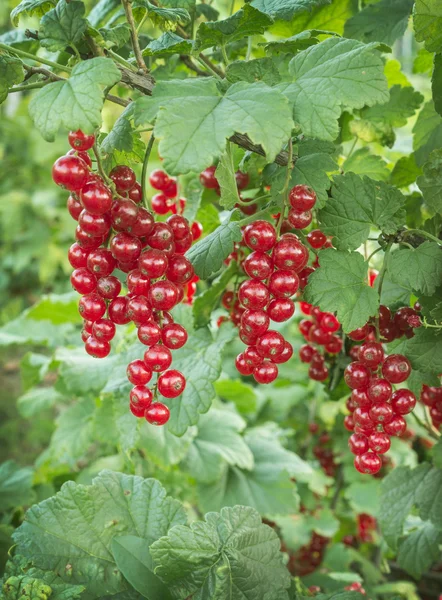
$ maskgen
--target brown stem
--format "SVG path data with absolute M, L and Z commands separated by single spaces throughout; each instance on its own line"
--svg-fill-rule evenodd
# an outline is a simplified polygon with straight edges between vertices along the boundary
M 207 77 L 211 74 L 201 69 L 192 61 L 191 57 L 184 55 L 180 55 L 180 59 L 189 69 L 193 71 L 198 75 L 202 77 Z
M 139 44 L 137 32 L 132 10 L 132 0 L 121 0 L 125 11 L 127 21 L 129 25 L 132 45 L 136 61 L 139 68 L 144 73 L 148 72 L 147 68 L 144 61 Z

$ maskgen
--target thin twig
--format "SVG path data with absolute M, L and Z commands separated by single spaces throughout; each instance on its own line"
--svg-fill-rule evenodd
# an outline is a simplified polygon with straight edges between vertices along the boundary
M 210 73 L 199 68 L 192 60 L 190 56 L 182 55 L 180 55 L 180 59 L 189 69 L 193 71 L 198 75 L 202 77 L 205 77 L 210 76 Z
M 133 15 L 132 8 L 132 0 L 121 0 L 125 11 L 126 17 L 128 23 L 130 28 L 131 40 L 134 53 L 137 64 L 139 68 L 142 72 L 149 72 L 143 58 L 139 43 L 135 22 Z
M 19 57 L 24 58 L 50 66 L 57 69 L 67 71 L 65 72 L 70 72 L 73 70 L 69 67 L 46 59 L 44 59 L 39 56 L 14 48 L 0 42 L 0 49 L 4 50 Z
M 281 193 L 282 199 L 282 204 L 280 214 L 277 225 L 277 232 L 278 238 L 280 233 L 282 224 L 284 220 L 286 207 L 288 203 L 288 193 L 290 181 L 293 165 L 293 146 L 291 136 L 288 141 L 288 153 L 287 168 L 284 186 Z
M 419 235 L 426 238 L 439 244 L 442 244 L 442 240 L 425 231 L 418 229 L 410 229 L 412 230 L 407 230 L 401 233 L 402 236 L 413 235 Z
M 152 134 L 147 145 L 142 169 L 142 201 L 144 205 L 148 210 L 152 209 L 150 201 L 147 197 L 147 169 L 150 156 L 155 139 L 154 135 Z
M 384 258 L 381 270 L 377 278 L 377 288 L 379 296 L 379 300 L 381 301 L 382 288 L 387 267 L 388 260 L 391 248 L 393 242 L 390 242 L 387 246 L 385 250 Z M 375 320 L 376 330 L 376 336 L 378 342 L 380 338 L 380 333 L 379 314 Z
M 103 180 L 107 183 L 111 183 L 104 170 L 99 149 L 97 143 L 98 142 L 95 142 L 92 148 L 96 159 L 97 165 L 97 169 L 99 173 Z

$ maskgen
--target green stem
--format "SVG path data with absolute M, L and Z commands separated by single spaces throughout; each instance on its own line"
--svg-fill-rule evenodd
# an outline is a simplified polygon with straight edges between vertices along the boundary
M 352 154 L 355 148 L 357 143 L 358 143 L 358 137 L 356 137 L 350 149 L 349 153 L 346 158 L 346 160 L 348 160 Z
M 102 178 L 107 184 L 112 183 L 107 176 L 104 170 L 101 158 L 100 152 L 98 147 L 97 142 L 95 142 L 92 148 L 93 151 L 96 159 L 97 165 L 97 169 L 99 173 Z
M 142 201 L 145 207 L 149 210 L 151 210 L 150 200 L 147 197 L 147 170 L 148 164 L 152 149 L 155 139 L 154 135 L 152 134 L 147 145 L 147 146 L 143 163 L 142 172 Z
M 122 57 L 110 49 L 107 49 L 107 51 L 108 55 L 112 57 L 116 62 L 124 66 L 130 70 L 135 73 L 137 72 L 137 69 L 130 63 Z
M 232 15 L 234 10 L 235 0 L 232 0 L 231 3 L 230 7 L 229 16 L 231 16 Z
M 370 263 L 370 261 L 375 254 L 379 252 L 383 248 L 379 247 L 371 253 L 366 260 L 366 262 Z
M 419 229 L 413 229 L 402 232 L 402 236 L 404 236 L 414 234 L 419 235 L 435 242 L 439 244 L 442 244 L 442 240 L 436 237 L 429 233 Z
M 49 81 L 45 81 L 43 82 L 37 82 L 25 85 L 19 86 L 17 86 L 8 90 L 8 93 L 21 92 L 22 92 L 34 89 L 39 89 L 43 87 L 48 83 L 50 83 Z
M 211 74 L 217 78 L 217 79 L 222 80 L 222 77 L 213 69 L 209 63 L 204 61 L 198 56 L 197 58 L 196 56 L 197 61 L 206 69 L 210 72 L 213 73 Z
M 262 217 L 269 216 L 270 214 L 270 210 L 268 209 L 264 209 L 252 215 L 244 218 L 236 222 L 242 226 L 261 218 Z
M 435 433 L 430 426 L 423 422 L 414 411 L 411 414 L 418 424 L 424 429 L 425 429 L 432 438 L 438 440 L 440 436 Z
M 0 43 L 0 49 L 4 50 L 10 53 L 20 57 L 29 59 L 39 63 L 48 65 L 56 69 L 63 70 L 67 72 L 71 72 L 72 68 L 54 62 L 29 53 L 22 50 L 16 48 L 12 48 L 6 44 Z
M 77 48 L 74 44 L 70 44 L 70 46 L 74 52 L 75 55 L 79 62 L 80 61 L 81 63 L 81 56 Z
M 252 50 L 252 35 L 248 36 L 248 42 L 246 55 L 245 60 L 248 61 L 249 61 L 251 56 Z
M 390 242 L 387 246 L 385 250 L 384 258 L 381 270 L 377 278 L 377 288 L 379 296 L 379 300 L 381 300 L 382 289 L 385 275 L 387 267 L 388 260 L 390 253 L 391 247 L 393 242 Z M 376 319 L 376 335 L 378 342 L 380 338 L 379 314 Z
M 229 60 L 227 55 L 226 50 L 224 45 L 221 45 L 220 48 L 223 59 L 226 66 L 230 65 L 229 64 Z
M 293 146 L 291 136 L 288 142 L 288 152 L 287 167 L 286 176 L 283 189 L 281 193 L 282 197 L 282 203 L 281 210 L 277 225 L 277 236 L 279 237 L 281 229 L 282 224 L 284 219 L 286 206 L 288 202 L 288 192 L 290 181 L 293 165 Z

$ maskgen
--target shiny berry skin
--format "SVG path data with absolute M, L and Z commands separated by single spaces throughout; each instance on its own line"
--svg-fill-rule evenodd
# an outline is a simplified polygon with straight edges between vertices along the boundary
M 384 432 L 391 436 L 400 436 L 404 434 L 406 430 L 407 425 L 405 419 L 400 415 L 394 415 L 391 421 L 383 425 Z
M 242 190 L 246 188 L 248 186 L 249 182 L 249 175 L 246 173 L 241 172 L 243 171 L 236 171 L 235 174 L 236 183 L 238 188 L 238 190 Z
M 329 340 L 325 343 L 324 347 L 326 351 L 327 352 L 331 354 L 339 354 L 341 351 L 343 347 L 343 341 L 340 337 L 335 335 L 331 335 Z
M 410 390 L 406 389 L 399 389 L 392 394 L 391 401 L 391 405 L 395 413 L 400 415 L 404 415 L 408 414 L 415 408 L 416 402 L 416 397 Z
M 374 475 L 380 470 L 382 466 L 382 462 L 378 455 L 373 452 L 367 452 L 363 454 L 355 457 L 354 464 L 355 468 L 361 473 Z
M 176 370 L 168 370 L 161 374 L 158 379 L 158 390 L 163 397 L 168 398 L 176 398 L 184 392 L 186 385 L 186 380 L 183 374 Z
M 83 209 L 82 205 L 80 203 L 72 194 L 68 198 L 67 203 L 67 207 L 68 211 L 73 219 L 77 221 Z
M 382 366 L 382 374 L 387 380 L 394 384 L 402 383 L 408 378 L 411 372 L 411 366 L 409 360 L 405 356 L 398 354 L 392 354 L 385 359 Z
M 127 309 L 127 315 L 135 324 L 139 325 L 147 323 L 150 319 L 152 315 L 152 311 L 149 302 L 145 296 L 135 296 L 129 299 Z
M 392 385 L 385 379 L 376 377 L 370 380 L 367 390 L 367 395 L 370 400 L 375 403 L 382 402 L 387 402 L 390 398 L 392 394 Z
M 145 414 L 146 409 L 144 406 L 140 405 L 136 405 L 131 402 L 129 404 L 129 408 L 131 412 L 135 417 L 140 418 L 144 417 L 144 412 Z
M 110 179 L 114 182 L 116 188 L 119 193 L 123 193 L 128 191 L 133 188 L 136 182 L 136 176 L 134 172 L 131 168 L 124 165 L 119 165 L 114 167 L 109 174 Z
M 393 410 L 390 404 L 386 402 L 380 402 L 373 404 L 369 411 L 370 417 L 373 423 L 386 423 L 390 422 L 393 417 Z
M 238 290 L 238 299 L 243 306 L 254 310 L 265 308 L 269 301 L 270 297 L 268 288 L 262 283 L 256 280 L 245 280 L 240 286 Z
M 325 345 L 330 340 L 331 334 L 325 331 L 320 327 L 313 326 L 309 331 L 308 340 L 314 343 L 321 345 Z
M 368 408 L 363 408 L 358 406 L 353 413 L 353 417 L 355 424 L 360 427 L 369 429 L 373 428 L 373 423 L 370 416 Z
M 276 231 L 273 225 L 264 220 L 258 220 L 253 223 L 246 226 L 243 236 L 246 244 L 250 249 L 265 252 L 273 248 L 276 241 Z
M 193 242 L 193 238 L 191 233 L 187 234 L 184 239 L 176 239 L 175 242 L 175 253 L 180 254 L 185 254 L 190 247 L 191 247 Z
M 289 361 L 292 356 L 294 351 L 292 346 L 289 342 L 285 341 L 283 352 L 278 356 L 274 356 L 271 360 L 277 364 L 281 364 Z
M 138 269 L 132 269 L 127 275 L 126 282 L 129 293 L 137 295 L 142 295 L 146 296 L 148 291 L 150 287 L 150 278 L 146 276 Z M 144 255 L 141 255 L 140 257 L 140 258 Z
M 280 269 L 291 270 L 298 272 L 302 270 L 306 265 L 308 261 L 309 255 L 308 251 L 304 245 L 298 240 L 294 238 L 283 236 L 274 246 L 272 254 L 274 265 Z
M 291 209 L 288 214 L 288 220 L 291 226 L 296 229 L 303 229 L 307 227 L 311 224 L 312 220 L 312 214 L 310 210 L 300 211 L 295 210 Z
M 160 426 L 165 425 L 168 421 L 170 417 L 170 412 L 167 406 L 159 402 L 154 402 L 145 412 L 145 417 L 148 422 L 153 425 Z
M 123 325 L 129 323 L 130 319 L 127 314 L 128 298 L 124 296 L 119 296 L 110 302 L 108 309 L 108 316 L 115 324 L 119 325 Z
M 373 369 L 377 368 L 382 362 L 384 359 L 384 352 L 381 344 L 374 342 L 368 342 L 363 344 L 359 348 L 358 355 L 359 361 L 363 363 L 366 366 Z
M 92 166 L 92 161 L 87 151 L 77 151 L 73 149 L 69 150 L 71 151 L 68 151 L 67 155 L 75 155 L 82 159 L 89 168 L 93 167 Z M 92 174 L 89 174 L 89 179 L 91 178 Z
M 81 188 L 80 201 L 82 205 L 89 213 L 97 215 L 102 215 L 111 209 L 112 203 L 112 193 L 110 189 L 101 182 L 95 181 L 89 181 Z
M 114 276 L 107 276 L 99 279 L 97 283 L 96 292 L 102 297 L 111 300 L 117 297 L 121 290 L 121 282 Z
M 299 323 L 298 328 L 299 326 L 299 330 L 304 337 L 308 336 L 310 330 L 314 325 L 313 321 L 308 320 L 306 319 L 302 319 Z
M 59 158 L 54 164 L 52 170 L 52 178 L 56 184 L 70 191 L 78 191 L 82 189 L 88 180 L 89 172 L 87 165 L 82 159 L 74 155 L 67 155 Z
M 110 247 L 112 254 L 117 261 L 124 262 L 131 262 L 137 260 L 141 252 L 141 243 L 139 239 L 127 233 L 122 232 L 115 235 L 110 244 Z
M 364 326 L 352 331 L 348 335 L 349 338 L 354 341 L 361 341 L 365 339 L 369 332 L 369 326 L 370 325 L 366 324 Z
M 177 181 L 174 177 L 170 177 L 168 183 L 167 181 L 167 185 L 163 188 L 163 192 L 167 198 L 172 199 L 176 198 L 178 191 Z M 182 209 L 184 208 L 185 204 L 185 199 L 180 199 L 180 204 L 182 204 Z M 172 211 L 175 206 L 176 205 L 172 204 Z
M 137 218 L 134 224 L 129 227 L 128 230 L 131 234 L 140 237 L 147 237 L 152 231 L 154 223 L 154 219 L 151 213 L 147 211 L 144 207 L 139 207 L 138 210 Z
M 173 232 L 173 236 L 175 240 L 182 239 L 189 235 L 190 228 L 187 219 L 180 215 L 173 215 L 168 218 L 166 222 L 172 231 Z
M 141 185 L 137 182 L 136 182 L 133 188 L 128 192 L 128 196 L 130 200 L 131 200 L 137 204 L 140 204 L 142 200 L 142 189 Z
M 244 270 L 248 276 L 254 279 L 263 280 L 267 279 L 271 274 L 273 270 L 273 266 L 271 258 L 266 254 L 262 252 L 254 251 L 245 259 L 242 265 Z
M 98 340 L 103 341 L 111 341 L 115 335 L 116 329 L 115 324 L 111 320 L 107 319 L 100 319 L 94 322 L 92 328 L 92 333 L 94 337 Z
M 301 362 L 306 363 L 310 363 L 312 359 L 316 352 L 316 350 L 314 347 L 307 344 L 303 344 L 299 350 L 299 355 Z
M 161 338 L 161 330 L 160 326 L 156 323 L 150 321 L 139 326 L 137 334 L 140 342 L 148 346 L 152 346 L 157 344 Z
M 369 436 L 368 441 L 369 446 L 372 451 L 378 454 L 385 454 L 390 448 L 391 444 L 390 437 L 385 433 L 376 431 Z
M 269 384 L 273 382 L 277 378 L 278 374 L 278 369 L 277 365 L 270 361 L 264 361 L 260 366 L 256 367 L 253 371 L 253 376 L 256 382 L 260 384 Z
M 315 381 L 319 381 L 322 382 L 326 380 L 329 374 L 328 369 L 324 366 L 316 366 L 312 364 L 311 364 L 309 368 L 308 374 L 311 379 Z
M 194 221 L 191 226 L 191 232 L 193 240 L 194 241 L 198 240 L 201 236 L 203 232 L 203 228 L 202 224 L 197 221 Z
M 244 376 L 248 376 L 252 374 L 255 368 L 253 364 L 245 359 L 244 353 L 240 353 L 236 358 L 235 361 L 235 365 L 237 370 L 240 374 Z
M 321 328 L 328 332 L 332 333 L 338 331 L 340 327 L 340 324 L 337 318 L 331 313 L 323 313 L 320 320 L 320 324 Z
M 163 279 L 162 281 L 154 282 L 149 289 L 147 297 L 150 304 L 154 309 L 163 310 L 169 310 L 175 306 L 178 300 L 178 290 L 174 283 Z
M 252 367 L 256 367 L 262 364 L 263 360 L 263 359 L 259 354 L 254 346 L 250 346 L 244 350 L 243 355 L 246 363 L 252 366 Z
M 295 272 L 286 270 L 278 270 L 273 273 L 270 278 L 268 284 L 269 291 L 274 297 L 281 298 L 289 298 L 295 294 L 299 287 L 299 278 Z
M 194 276 L 194 271 L 193 267 L 191 263 L 186 257 L 179 255 L 174 255 L 169 259 L 168 268 L 166 274 L 167 279 L 174 283 L 183 285 L 189 282 Z
M 85 350 L 87 353 L 95 358 L 104 358 L 109 355 L 110 351 L 111 351 L 111 347 L 108 341 L 104 340 L 97 340 L 94 336 L 89 336 L 85 343 Z
M 344 419 L 344 426 L 346 430 L 351 432 L 352 431 L 355 429 L 355 424 L 352 416 L 350 415 L 346 415 Z
M 152 373 L 145 365 L 144 361 L 137 359 L 128 364 L 126 372 L 128 379 L 133 385 L 137 386 L 146 384 L 152 379 Z
M 109 250 L 105 248 L 98 248 L 98 249 L 91 251 L 88 256 L 87 263 L 87 267 L 91 273 L 94 273 L 98 277 L 106 277 L 112 273 L 116 266 L 116 262 L 114 258 Z
M 370 376 L 370 372 L 368 368 L 359 362 L 351 362 L 346 368 L 344 374 L 344 378 L 347 385 L 352 389 L 363 389 L 367 387 L 369 382 Z
M 166 255 L 162 250 L 150 249 L 143 252 L 138 259 L 138 266 L 141 273 L 143 275 L 150 278 L 155 279 L 162 277 L 166 272 L 168 265 L 168 259 Z
M 137 385 L 130 391 L 130 400 L 131 404 L 147 409 L 151 405 L 153 397 L 152 391 L 144 385 Z
M 168 348 L 174 350 L 178 349 L 185 345 L 187 341 L 188 337 L 188 333 L 184 327 L 177 323 L 171 323 L 162 327 L 161 336 L 164 345 Z
M 319 249 L 322 248 L 325 243 L 327 239 L 325 234 L 319 230 L 313 230 L 306 236 L 309 243 L 311 247 L 315 249 Z
M 167 186 L 169 182 L 169 178 L 168 174 L 164 171 L 160 169 L 156 169 L 152 171 L 149 177 L 149 182 L 151 186 L 155 189 L 160 190 L 164 190 L 166 186 Z
M 103 317 L 106 311 L 106 305 L 104 301 L 101 297 L 94 293 L 90 293 L 81 297 L 79 303 L 79 311 L 82 317 L 87 320 L 94 322 Z
M 300 271 L 299 270 L 300 289 L 304 289 L 308 282 L 309 276 L 316 270 L 314 269 L 316 268 L 307 266 Z
M 245 344 L 249 346 L 253 346 L 256 344 L 258 337 L 254 334 L 250 332 L 245 331 L 244 329 L 240 328 L 238 333 L 239 337 L 240 340 Z
M 245 332 L 256 336 L 260 336 L 264 334 L 268 329 L 270 321 L 269 317 L 265 311 L 259 310 L 252 310 L 248 309 L 241 315 L 241 327 Z
M 111 222 L 110 218 L 108 214 L 99 215 L 95 215 L 83 209 L 79 216 L 78 223 L 79 221 L 79 225 L 84 232 L 95 237 L 106 235 L 109 231 L 111 226 Z
M 350 437 L 348 441 L 348 445 L 351 453 L 355 455 L 359 455 L 363 454 L 369 450 L 369 444 L 366 436 L 357 433 L 353 433 Z
M 174 240 L 173 232 L 170 226 L 165 223 L 157 222 L 159 223 L 155 223 L 149 236 L 147 240 L 150 246 L 156 249 L 163 250 L 167 249 Z M 189 234 L 189 235 L 191 239 L 191 234 Z
M 295 306 L 294 302 L 290 299 L 276 298 L 271 300 L 267 308 L 267 313 L 271 320 L 278 322 L 284 322 L 293 316 L 295 310 Z
M 94 291 L 96 289 L 97 283 L 96 277 L 85 268 L 83 266 L 82 268 L 76 269 L 72 272 L 70 279 L 72 286 L 78 293 L 83 294 L 87 294 Z
M 152 211 L 159 215 L 165 215 L 171 211 L 171 208 L 169 198 L 163 193 L 158 193 L 153 196 L 151 200 Z
M 264 358 L 270 358 L 277 357 L 281 355 L 284 349 L 285 341 L 283 336 L 279 332 L 273 331 L 268 331 L 260 337 L 259 337 L 256 343 L 256 349 L 259 354 Z
M 218 182 L 215 176 L 216 166 L 210 166 L 200 173 L 199 178 L 201 183 L 205 188 L 210 189 L 217 189 L 219 186 Z
M 394 316 L 394 322 L 398 328 L 402 331 L 408 331 L 411 327 L 409 320 L 411 317 L 413 323 L 413 317 L 417 316 L 417 312 L 412 308 L 408 307 L 402 307 L 397 310 Z
M 111 216 L 114 229 L 118 231 L 122 231 L 131 227 L 136 223 L 138 214 L 139 208 L 133 201 L 127 198 L 121 198 L 113 202 L 111 209 Z
M 314 191 L 309 187 L 304 185 L 296 185 L 290 190 L 289 197 L 289 201 L 292 208 L 301 211 L 303 211 L 312 209 L 316 202 L 316 195 Z
M 362 408 L 367 408 L 371 406 L 372 402 L 370 398 L 369 398 L 367 394 L 367 390 L 360 389 L 356 389 L 352 391 L 351 397 L 354 402 L 359 406 Z
M 104 237 L 98 236 L 93 236 L 87 233 L 78 225 L 75 231 L 75 239 L 82 247 L 90 249 L 90 250 L 95 249 L 102 245 L 104 241 Z
M 162 345 L 154 345 L 149 348 L 144 354 L 144 361 L 147 367 L 148 368 L 155 372 L 162 372 L 166 370 L 170 367 L 172 360 L 172 356 L 170 350 L 166 347 Z
M 90 149 L 94 145 L 95 141 L 95 136 L 92 134 L 89 135 L 84 133 L 80 130 L 75 131 L 70 131 L 68 135 L 68 141 L 70 145 L 74 150 L 81 151 L 86 151 Z

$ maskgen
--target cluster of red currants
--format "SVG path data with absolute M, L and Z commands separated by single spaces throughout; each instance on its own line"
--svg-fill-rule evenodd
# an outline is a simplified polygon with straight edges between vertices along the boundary
M 357 360 L 350 363 L 345 369 L 344 376 L 346 383 L 353 390 L 347 406 L 351 414 L 345 418 L 344 424 L 347 430 L 353 432 L 349 439 L 349 450 L 355 455 L 354 464 L 360 473 L 375 474 L 382 468 L 381 456 L 390 449 L 390 436 L 401 436 L 405 433 L 407 426 L 404 416 L 414 409 L 416 402 L 414 394 L 409 389 L 399 389 L 393 392 L 393 385 L 405 382 L 411 373 L 411 364 L 405 356 L 398 354 L 385 355 L 382 344 L 375 341 L 368 341 L 359 346 Z
M 315 532 L 313 532 L 310 542 L 302 547 L 295 553 L 291 554 L 289 561 L 288 567 L 291 573 L 294 575 L 302 577 L 314 572 L 319 566 L 322 563 L 327 545 L 329 543 L 330 539 Z
M 148 347 L 142 360 L 137 360 L 129 364 L 127 371 L 129 381 L 134 384 L 130 397 L 130 409 L 136 417 L 145 417 L 148 422 L 159 425 L 166 423 L 169 417 L 169 409 L 163 403 L 152 400 L 159 393 L 166 398 L 175 398 L 183 392 L 186 384 L 184 376 L 176 370 L 168 370 L 172 362 L 171 350 L 182 347 L 187 339 L 187 331 L 174 321 L 169 311 L 184 298 L 184 288 L 194 277 L 193 267 L 184 255 L 194 240 L 188 221 L 182 215 L 172 214 L 165 223 L 156 221 L 150 212 L 141 206 L 142 190 L 132 169 L 123 165 L 114 167 L 108 177 L 91 171 L 92 161 L 87 151 L 94 145 L 96 137 L 78 131 L 69 133 L 70 152 L 55 162 L 52 173 L 54 182 L 71 192 L 67 203 L 70 214 L 78 223 L 75 235 L 76 241 L 69 250 L 69 260 L 74 269 L 70 279 L 74 288 L 81 296 L 78 309 L 84 320 L 82 335 L 86 351 L 94 357 L 103 358 L 109 354 L 117 325 L 124 325 L 131 321 L 138 327 L 138 339 Z M 122 287 L 121 280 L 111 273 L 116 269 L 126 273 L 127 295 L 120 295 Z M 160 373 L 153 392 L 146 385 L 152 377 L 153 372 Z
M 313 453 L 319 462 L 325 474 L 332 477 L 336 474 L 337 466 L 334 453 L 330 443 L 331 441 L 331 437 L 325 430 L 320 434 L 316 444 L 313 446 Z M 312 429 L 316 429 L 318 427 L 316 423 L 311 423 L 309 426 L 309 430 L 313 433 Z
M 221 194 L 219 184 L 215 174 L 216 170 L 216 166 L 212 165 L 200 173 L 199 179 L 203 187 L 207 189 L 213 190 L 219 195 Z M 254 214 L 257 209 L 257 205 L 253 201 L 253 199 L 245 199 L 240 196 L 241 204 L 236 204 L 236 208 L 239 208 L 243 214 L 250 215 Z M 249 186 L 249 175 L 239 170 L 235 172 L 235 177 L 238 190 L 240 192 Z
M 442 387 L 432 387 L 425 385 L 422 388 L 420 396 L 420 400 L 423 404 L 429 408 L 429 412 L 431 420 L 433 425 L 438 431 L 442 424 Z
M 388 343 L 405 336 L 408 338 L 414 337 L 414 329 L 421 326 L 421 320 L 419 314 L 420 307 L 417 302 L 413 308 L 405 306 L 398 309 L 393 315 L 387 306 L 381 305 L 379 309 L 378 321 L 380 340 L 383 342 Z M 374 318 L 363 326 L 355 330 L 348 335 L 354 341 L 372 341 L 376 339 L 376 319 Z
M 319 307 L 311 305 L 305 302 L 300 302 L 301 311 L 306 315 L 310 316 L 310 319 L 302 319 L 298 325 L 300 331 L 307 343 L 301 346 L 299 353 L 300 360 L 304 363 L 309 364 L 309 377 L 316 381 L 325 381 L 329 374 L 329 370 L 326 364 L 327 355 L 335 355 L 340 353 L 343 347 L 343 341 L 341 336 L 337 334 L 340 328 L 340 324 L 337 318 L 332 313 L 320 311 Z
M 376 518 L 371 515 L 367 513 L 358 514 L 357 521 L 358 533 L 358 537 L 362 542 L 366 542 L 371 543 L 374 541 L 373 534 L 376 530 L 377 526 Z

